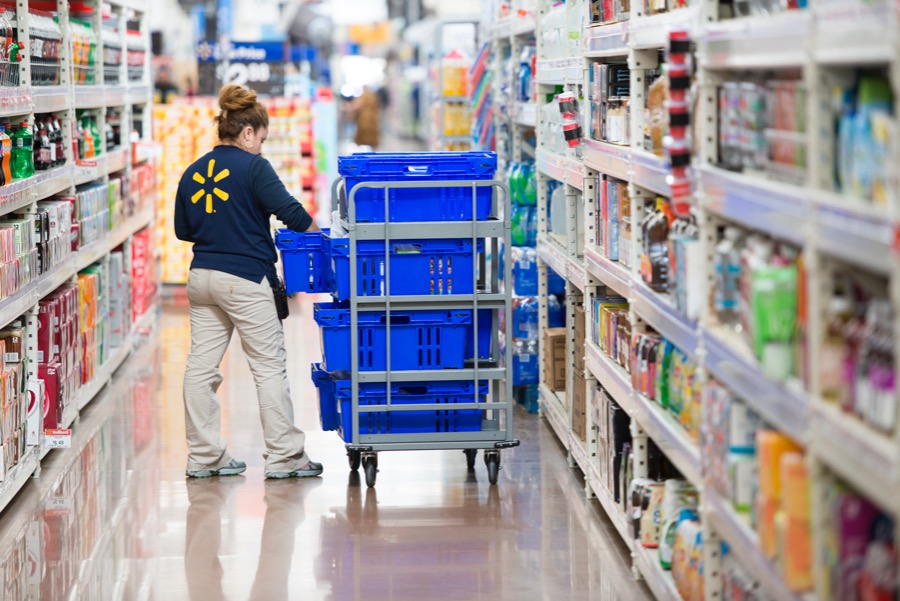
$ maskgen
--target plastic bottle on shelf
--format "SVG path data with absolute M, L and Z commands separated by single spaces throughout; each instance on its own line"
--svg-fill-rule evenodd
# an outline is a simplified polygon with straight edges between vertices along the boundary
M 853 317 L 853 307 L 850 299 L 842 295 L 835 295 L 828 303 L 826 317 L 825 333 L 820 352 L 820 383 L 822 397 L 826 400 L 843 405 L 849 396 L 848 383 L 844 373 L 844 361 L 848 348 L 849 341 L 846 337 L 847 327 Z
M 715 299 L 715 309 L 718 320 L 721 325 L 733 326 L 739 322 L 739 287 L 741 270 L 740 245 L 741 234 L 740 230 L 734 227 L 726 227 L 723 238 L 717 245 L 715 251 L 715 272 L 716 276 Z
M 660 197 L 656 203 L 656 210 L 645 223 L 643 235 L 644 245 L 644 254 L 642 261 L 641 269 L 644 280 L 654 291 L 665 292 L 668 288 L 669 272 L 668 237 L 670 222 L 666 209 L 667 201 Z
M 548 328 L 554 328 L 565 327 L 565 308 L 556 295 L 550 294 L 548 297 Z
M 58 117 L 53 117 L 52 122 L 54 131 L 52 140 L 54 144 L 54 153 L 56 157 L 56 166 L 60 166 L 65 165 L 66 161 L 64 145 L 64 138 L 61 129 L 61 124 Z
M 21 179 L 30 177 L 34 175 L 33 138 L 27 122 L 23 122 L 13 136 L 12 175 L 14 179 Z
M 10 149 L 4 144 L 2 142 L 4 134 L 4 128 L 0 125 L 0 165 L 2 165 L 7 162 L 8 154 Z M 10 182 L 12 180 L 7 178 L 5 170 L 0 166 L 0 186 L 2 186 Z
M 9 86 L 14 85 L 10 78 L 11 72 L 11 67 L 9 64 L 9 50 L 13 40 L 10 36 L 11 26 L 6 10 L 0 8 L 0 85 L 5 86 Z
M 115 148 L 115 134 L 113 126 L 111 122 L 108 119 L 105 123 L 105 127 L 106 147 L 108 152 L 111 149 Z
M 46 125 L 41 122 L 36 122 L 35 127 L 38 134 L 34 137 L 33 150 L 33 155 L 34 169 L 38 171 L 44 171 L 51 168 L 51 155 L 50 144 L 46 129 Z
M 533 97 L 533 79 L 532 62 L 535 52 L 535 47 L 531 45 L 525 45 L 520 55 L 520 63 L 518 73 L 517 100 L 524 102 L 530 102 Z
M 12 182 L 11 164 L 12 160 L 12 142 L 11 138 L 7 132 L 7 126 L 5 125 L 0 126 L 0 150 L 2 150 L 2 171 L 4 183 L 8 184 Z
M 567 236 L 566 219 L 566 204 L 567 202 L 565 186 L 559 186 L 553 192 L 551 196 L 551 208 L 550 213 L 551 227 L 551 231 L 558 236 Z
M 80 149 L 80 154 L 82 159 L 92 159 L 96 157 L 96 152 L 95 139 L 90 124 L 90 118 L 88 115 L 84 115 L 79 126 L 79 139 L 81 140 Z
M 442 95 L 445 97 L 463 97 L 467 95 L 467 88 L 466 84 L 469 61 L 460 51 L 454 50 L 444 56 L 441 61 L 442 79 Z
M 523 164 L 516 162 L 510 164 L 509 171 L 509 187 L 511 204 L 518 205 L 524 204 L 522 201 L 522 172 Z
M 536 175 L 536 170 L 534 164 L 523 165 L 523 172 L 522 176 L 523 180 L 522 186 L 521 199 L 522 204 L 530 206 L 536 206 L 537 202 Z
M 102 152 L 102 145 L 100 142 L 101 138 L 98 126 L 97 127 L 96 117 L 92 116 L 90 118 L 90 129 L 93 137 L 94 143 L 94 148 L 95 156 L 99 156 Z

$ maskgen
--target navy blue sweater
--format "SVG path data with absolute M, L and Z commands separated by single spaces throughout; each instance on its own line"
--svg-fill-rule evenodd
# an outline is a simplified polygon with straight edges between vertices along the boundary
M 221 271 L 259 283 L 266 277 L 272 282 L 278 257 L 271 233 L 270 216 L 274 215 L 293 231 L 304 232 L 311 226 L 312 219 L 305 209 L 287 190 L 268 161 L 234 146 L 220 145 L 189 167 L 180 181 L 176 198 L 174 229 L 178 239 L 194 243 L 192 267 Z

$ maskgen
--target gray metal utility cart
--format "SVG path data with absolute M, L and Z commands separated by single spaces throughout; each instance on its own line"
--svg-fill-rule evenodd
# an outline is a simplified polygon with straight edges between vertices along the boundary
M 500 243 L 510 249 L 509 193 L 504 183 L 496 180 L 450 181 L 367 181 L 354 184 L 347 199 L 343 177 L 335 182 L 331 197 L 342 204 L 342 224 L 348 235 L 349 254 L 350 374 L 350 415 L 342 430 L 351 469 L 364 468 L 368 487 L 375 486 L 380 451 L 463 449 L 470 469 L 474 468 L 478 450 L 483 450 L 490 483 L 496 485 L 500 464 L 500 450 L 520 445 L 513 435 L 514 401 L 512 391 L 511 325 L 512 321 L 511 285 L 500 291 Z M 443 311 L 472 320 L 465 335 L 466 360 L 456 368 L 430 367 L 440 364 L 441 343 L 446 346 L 448 334 L 419 328 L 419 344 L 413 348 L 392 349 L 392 328 L 403 327 L 412 312 Z M 432 257 L 425 269 L 431 279 L 430 294 L 397 294 L 391 290 L 404 286 L 404 278 L 391 277 L 391 270 L 404 269 L 398 265 L 405 249 L 397 241 L 442 241 L 463 239 L 471 255 L 471 265 L 463 265 L 449 256 Z M 410 188 L 466 199 L 465 189 L 471 189 L 472 209 L 470 220 L 391 222 L 391 194 L 411 194 Z M 362 319 L 369 319 L 379 314 L 385 330 L 383 342 L 384 369 L 360 368 L 360 363 L 371 349 L 359 328 Z M 384 222 L 357 222 L 357 198 L 359 194 L 382 195 L 384 202 Z M 360 245 L 374 245 L 373 241 L 383 242 L 384 261 L 373 267 L 359 256 Z M 366 289 L 371 269 L 384 270 L 379 290 Z M 488 193 L 491 199 L 490 216 L 479 218 L 475 202 L 484 202 Z M 427 395 L 426 382 L 438 390 L 452 383 L 459 390 Z M 507 323 L 505 345 L 500 345 L 500 319 Z M 452 282 L 454 273 L 473 278 L 471 282 Z M 414 352 L 421 355 L 415 369 L 407 368 Z M 506 260 L 504 281 L 511 282 L 511 266 Z M 383 399 L 372 400 L 367 390 L 377 389 Z M 434 336 L 427 346 L 421 337 Z M 403 363 L 406 367 L 397 370 L 391 365 Z M 505 353 L 505 361 L 501 361 L 501 348 Z M 435 414 L 440 424 L 434 427 Z

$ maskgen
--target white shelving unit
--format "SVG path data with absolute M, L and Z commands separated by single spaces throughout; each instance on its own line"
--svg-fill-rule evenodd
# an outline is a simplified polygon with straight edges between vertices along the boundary
M 119 74 L 120 84 L 105 85 L 102 61 L 96 68 L 96 85 L 73 85 L 73 42 L 68 28 L 68 0 L 57 0 L 57 9 L 62 25 L 62 54 L 60 62 L 60 86 L 31 86 L 31 66 L 27 57 L 20 65 L 20 86 L 16 88 L 0 88 L 0 116 L 21 118 L 33 124 L 35 114 L 62 113 L 66 165 L 44 172 L 38 172 L 35 176 L 0 187 L 0 215 L 36 211 L 36 202 L 61 193 L 75 194 L 76 186 L 93 182 L 108 183 L 110 174 L 119 173 L 130 174 L 132 153 L 130 145 L 131 115 L 133 110 L 142 110 L 147 115 L 152 96 L 149 81 L 149 35 L 143 22 L 147 0 L 110 0 L 112 18 L 118 20 L 122 49 L 126 47 L 126 22 L 140 21 L 147 49 L 148 61 L 145 66 L 143 81 L 130 83 L 124 59 Z M 77 276 L 79 271 L 105 258 L 115 249 L 124 246 L 128 255 L 132 236 L 153 222 L 153 204 L 148 202 L 148 208 L 126 219 L 98 241 L 82 247 L 61 264 L 53 268 L 15 294 L 0 300 L 0 328 L 24 316 L 28 329 L 26 345 L 30 379 L 37 379 L 37 306 L 42 299 Z M 73 153 L 71 124 L 78 109 L 96 109 L 100 131 L 104 131 L 106 110 L 110 108 L 122 110 L 121 136 L 122 147 L 107 150 L 105 136 L 99 141 L 100 155 L 93 161 L 77 161 Z M 78 415 L 107 384 L 132 351 L 137 333 L 146 330 L 147 323 L 137 323 L 133 332 L 109 357 L 92 380 L 80 388 L 65 410 L 61 422 L 64 428 L 77 423 Z M 0 513 L 30 478 L 40 473 L 40 460 L 50 451 L 47 447 L 33 446 L 0 484 Z M 101 6 L 99 0 L 89 0 L 86 4 L 94 9 L 94 25 L 98 39 L 96 55 L 101 62 L 104 54 L 101 36 Z M 28 38 L 28 1 L 20 0 L 16 6 L 19 38 Z
M 509 110 L 511 122 L 530 126 L 532 110 L 537 126 L 538 246 L 542 330 L 547 325 L 547 279 L 550 268 L 566 279 L 570 308 L 581 303 L 590 324 L 593 298 L 607 290 L 628 299 L 632 323 L 647 324 L 696 360 L 702 384 L 710 378 L 722 383 L 766 421 L 805 448 L 812 482 L 812 531 L 821 522 L 821 479 L 837 476 L 900 521 L 900 427 L 886 435 L 821 400 L 815 373 L 809 390 L 797 379 L 771 380 L 743 342 L 705 316 L 694 322 L 679 313 L 672 299 L 651 290 L 640 278 L 638 256 L 642 203 L 657 195 L 672 197 L 669 164 L 642 148 L 643 114 L 631 106 L 631 147 L 591 140 L 587 121 L 581 123 L 585 137 L 579 151 L 560 155 L 541 137 L 542 102 L 560 87 L 578 96 L 583 120 L 587 113 L 588 67 L 595 62 L 628 63 L 632 74 L 632 101 L 643 69 L 657 68 L 656 51 L 664 48 L 670 30 L 688 30 L 695 45 L 694 136 L 701 136 L 692 171 L 695 210 L 703 232 L 715 231 L 715 224 L 728 223 L 789 243 L 805 252 L 812 296 L 827 282 L 826 265 L 837 262 L 861 269 L 887 281 L 895 316 L 900 315 L 900 261 L 897 254 L 900 211 L 896 206 L 876 207 L 830 191 L 828 144 L 818 136 L 832 128 L 818 101 L 828 93 L 829 72 L 866 66 L 886 69 L 892 81 L 896 115 L 900 113 L 900 14 L 889 0 L 810 0 L 809 9 L 720 21 L 717 0 L 690 0 L 688 8 L 651 16 L 642 15 L 640 3 L 632 3 L 630 21 L 583 27 L 558 34 L 580 39 L 579 51 L 560 56 L 546 53 L 541 37 L 545 27 L 559 28 L 559 12 L 580 7 L 582 24 L 591 21 L 588 0 L 568 0 L 564 8 L 539 0 L 534 30 L 538 43 L 538 105 Z M 707 601 L 721 599 L 721 583 L 717 578 L 720 541 L 726 541 L 741 564 L 774 601 L 819 600 L 819 590 L 803 595 L 789 590 L 778 568 L 763 555 L 757 535 L 742 516 L 705 481 L 699 446 L 664 408 L 633 391 L 629 374 L 588 339 L 584 349 L 575 349 L 572 319 L 568 319 L 568 391 L 554 394 L 544 383 L 539 387 L 542 411 L 568 453 L 570 464 L 581 468 L 591 494 L 595 495 L 633 554 L 634 567 L 657 599 L 680 599 L 669 574 L 662 571 L 654 553 L 632 542 L 625 517 L 599 476 L 592 410 L 587 406 L 587 443 L 572 432 L 572 367 L 576 353 L 584 354 L 587 392 L 598 382 L 631 418 L 635 441 L 651 438 L 701 494 Z M 799 69 L 808 88 L 808 114 L 809 186 L 797 186 L 717 167 L 717 89 L 725 74 Z M 596 246 L 597 176 L 605 174 L 627 182 L 632 196 L 632 268 L 606 258 Z M 566 233 L 549 232 L 548 181 L 563 183 L 566 191 Z M 816 365 L 824 316 L 820 301 L 811 300 L 807 344 Z M 507 43 L 516 22 L 513 16 L 494 24 L 495 42 Z M 900 199 L 900 184 L 894 179 L 892 193 Z M 714 276 L 712 264 L 702 286 Z M 900 164 L 900 144 L 893 153 Z M 584 245 L 576 241 L 583 231 Z

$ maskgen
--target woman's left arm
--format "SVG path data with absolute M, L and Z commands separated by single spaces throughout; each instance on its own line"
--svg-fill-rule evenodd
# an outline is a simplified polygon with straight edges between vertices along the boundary
M 297 232 L 314 231 L 318 229 L 312 218 L 300 202 L 289 193 L 269 162 L 261 157 L 257 157 L 252 161 L 250 169 L 250 179 L 252 188 L 257 200 L 264 209 L 278 218 L 290 229 Z

